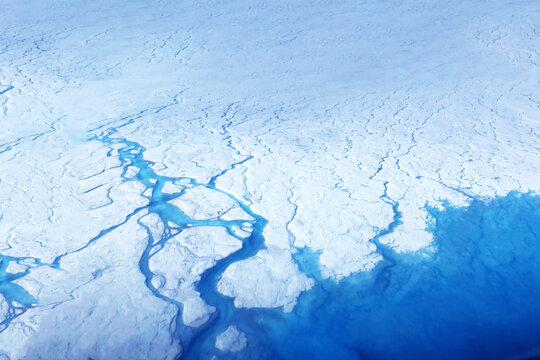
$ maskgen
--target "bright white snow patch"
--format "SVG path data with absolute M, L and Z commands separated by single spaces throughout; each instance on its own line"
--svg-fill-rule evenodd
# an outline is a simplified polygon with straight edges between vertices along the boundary
M 244 349 L 247 345 L 247 339 L 245 334 L 237 329 L 236 326 L 229 326 L 224 332 L 217 336 L 216 341 L 216 348 L 217 348 L 223 351 L 238 352 Z
M 296 303 L 296 299 L 301 292 L 313 287 L 313 281 L 300 272 L 297 266 L 293 261 L 289 253 L 285 251 L 268 249 L 261 251 L 255 256 L 245 261 L 234 263 L 226 270 L 218 284 L 218 290 L 223 294 L 234 298 L 236 307 L 283 307 L 285 311 L 291 311 Z
M 186 229 L 168 241 L 161 250 L 150 258 L 149 266 L 154 273 L 153 285 L 164 295 L 184 303 L 183 318 L 186 325 L 193 326 L 199 326 L 207 321 L 214 309 L 203 301 L 195 290 L 194 285 L 204 271 L 214 265 L 216 261 L 239 249 L 241 245 L 240 241 L 228 234 L 223 227 L 199 227 Z

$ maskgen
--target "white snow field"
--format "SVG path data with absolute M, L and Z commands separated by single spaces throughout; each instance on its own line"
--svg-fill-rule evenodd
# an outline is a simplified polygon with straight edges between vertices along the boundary
M 217 311 L 196 289 L 203 273 L 216 278 L 216 293 L 231 297 L 235 307 L 264 307 L 292 311 L 299 295 L 315 284 L 292 259 L 299 248 L 308 248 L 320 255 L 318 265 L 322 278 L 340 280 L 352 274 L 372 270 L 382 259 L 372 238 L 400 252 L 434 252 L 427 206 L 466 205 L 473 199 L 540 191 L 540 2 L 535 0 L 447 1 L 431 0 L 257 1 L 130 1 L 4 0 L 0 10 L 0 359 L 172 359 L 181 357 L 186 346 Z M 221 350 L 241 351 L 251 339 L 231 324 L 224 324 L 211 342 Z M 248 239 L 264 239 L 243 258 L 231 259 Z

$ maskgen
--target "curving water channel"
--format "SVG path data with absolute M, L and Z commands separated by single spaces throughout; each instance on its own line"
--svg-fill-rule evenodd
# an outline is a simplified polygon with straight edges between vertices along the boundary
M 298 304 L 292 312 L 286 314 L 280 309 L 236 309 L 233 300 L 219 293 L 216 288 L 222 274 L 231 264 L 251 257 L 264 247 L 263 231 L 267 221 L 234 196 L 217 188 L 215 184 L 218 178 L 250 157 L 245 158 L 214 177 L 206 185 L 187 177 L 165 177 L 155 173 L 150 162 L 144 159 L 145 147 L 116 135 L 118 129 L 126 124 L 104 130 L 90 139 L 110 147 L 109 156 L 118 156 L 124 169 L 123 181 L 136 181 L 144 185 L 145 190 L 140 194 L 148 199 L 148 204 L 126 215 L 124 221 L 102 231 L 80 248 L 58 256 L 52 264 L 44 264 L 37 258 L 17 258 L 0 255 L 0 291 L 7 305 L 7 314 L 0 324 L 0 332 L 6 329 L 13 320 L 37 304 L 36 299 L 14 281 L 29 274 L 33 268 L 41 266 L 60 268 L 63 257 L 82 250 L 134 217 L 141 215 L 137 223 L 148 232 L 148 242 L 139 260 L 139 269 L 145 277 L 145 283 L 155 296 L 176 307 L 178 312 L 170 331 L 173 338 L 181 344 L 182 351 L 177 358 L 194 359 L 218 358 L 237 359 L 319 359 L 338 358 L 343 359 L 426 358 L 499 359 L 531 357 L 540 354 L 540 260 L 540 197 L 536 195 L 512 193 L 507 196 L 488 200 L 473 199 L 470 206 L 461 208 L 447 206 L 442 210 L 429 209 L 433 219 L 434 251 L 400 255 L 380 241 L 381 237 L 393 231 L 400 221 L 399 205 L 384 195 L 380 198 L 394 209 L 394 220 L 371 240 L 384 260 L 371 272 L 356 274 L 338 283 L 320 276 L 317 254 L 307 248 L 299 249 L 294 258 L 301 270 L 316 281 L 315 287 L 299 296 Z M 203 300 L 216 309 L 208 321 L 199 327 L 186 326 L 182 321 L 183 304 L 161 293 L 152 281 L 155 276 L 149 264 L 152 257 L 161 251 L 168 241 L 186 229 L 200 226 L 216 226 L 226 229 L 228 234 L 243 242 L 241 248 L 218 261 L 201 275 L 195 287 Z M 188 187 L 200 186 L 223 193 L 254 219 L 225 220 L 221 219 L 199 220 L 191 218 L 170 202 L 183 195 Z M 233 324 L 248 337 L 248 346 L 236 354 L 215 349 L 215 337 Z M 165 229 L 157 238 L 141 219 L 147 212 L 158 216 Z M 163 187 L 168 183 L 183 184 L 175 194 L 163 193 Z M 239 236 L 234 230 L 247 224 L 252 231 L 248 237 Z M 16 264 L 20 270 L 8 273 L 10 263 Z M 137 175 L 129 176 L 128 167 L 138 168 Z
M 29 274 L 32 268 L 45 265 L 38 258 L 26 257 L 13 257 L 0 254 L 0 311 L 2 304 L 2 296 L 5 303 L 4 315 L 0 313 L 0 333 L 6 330 L 12 321 L 37 304 L 37 300 L 22 287 L 13 282 Z M 12 262 L 22 269 L 16 272 L 8 272 L 9 267 Z
M 217 179 L 228 171 L 226 170 L 211 178 L 207 184 L 198 183 L 195 179 L 186 177 L 167 177 L 156 174 L 151 167 L 152 163 L 144 159 L 145 148 L 138 143 L 119 137 L 112 137 L 117 131 L 114 127 L 90 139 L 111 146 L 110 155 L 113 150 L 113 144 L 122 146 L 117 152 L 125 170 L 122 176 L 125 181 L 138 181 L 145 186 L 142 196 L 150 189 L 149 204 L 145 207 L 149 213 L 158 215 L 165 228 L 159 239 L 153 238 L 152 231 L 138 219 L 138 223 L 147 230 L 149 241 L 139 261 L 139 266 L 146 279 L 145 283 L 155 296 L 177 307 L 178 312 L 172 334 L 181 344 L 184 349 L 178 358 L 194 359 L 213 348 L 216 335 L 225 330 L 229 324 L 234 307 L 232 299 L 224 296 L 217 291 L 217 284 L 223 273 L 232 263 L 246 259 L 256 254 L 264 245 L 263 230 L 267 222 L 264 218 L 255 213 L 243 202 L 231 194 L 216 188 L 215 183 Z M 182 303 L 162 294 L 152 283 L 154 276 L 149 264 L 151 257 L 156 255 L 164 246 L 167 241 L 185 229 L 200 226 L 217 226 L 225 228 L 229 234 L 242 242 L 242 248 L 219 260 L 202 274 L 196 285 L 196 289 L 207 304 L 213 306 L 216 310 L 208 321 L 199 328 L 185 326 L 182 322 Z M 255 220 L 224 220 L 220 219 L 204 220 L 192 219 L 169 201 L 175 198 L 181 197 L 188 186 L 202 186 L 226 195 Z M 182 191 L 174 194 L 163 193 L 162 189 L 167 182 L 187 185 Z M 242 237 L 235 232 L 235 227 L 245 227 L 246 223 L 250 223 L 251 234 L 247 237 Z M 126 176 L 128 166 L 136 167 L 139 172 L 133 177 Z M 230 170 L 249 159 L 248 157 L 230 166 Z M 110 231 L 108 228 L 106 232 L 91 240 L 85 247 Z M 139 212 L 142 207 L 127 218 Z
M 144 185 L 145 189 L 140 195 L 148 199 L 148 205 L 136 209 L 125 217 L 123 221 L 101 231 L 80 248 L 61 254 L 50 264 L 43 264 L 39 258 L 23 257 L 19 258 L 0 255 L 0 292 L 7 306 L 3 319 L 0 323 L 0 332 L 4 331 L 14 319 L 23 314 L 32 307 L 38 306 L 38 301 L 19 285 L 13 282 L 29 274 L 34 267 L 47 266 L 60 270 L 62 258 L 71 254 L 82 251 L 135 216 L 140 216 L 137 223 L 147 231 L 149 240 L 139 260 L 139 267 L 145 278 L 145 283 L 155 296 L 175 306 L 178 310 L 175 322 L 171 326 L 171 336 L 182 345 L 183 351 L 177 357 L 184 358 L 196 358 L 204 348 L 211 348 L 216 335 L 228 326 L 229 319 L 234 307 L 231 300 L 217 292 L 216 286 L 222 274 L 232 263 L 251 257 L 264 247 L 263 230 L 267 222 L 264 218 L 255 213 L 244 203 L 233 195 L 216 188 L 215 183 L 218 178 L 234 167 L 250 159 L 248 156 L 211 178 L 207 184 L 198 183 L 194 178 L 160 176 L 152 170 L 152 163 L 144 159 L 145 148 L 137 143 L 114 135 L 118 132 L 118 128 L 131 124 L 138 117 L 131 117 L 121 125 L 103 130 L 97 135 L 92 135 L 89 140 L 101 142 L 111 149 L 106 156 L 118 156 L 124 170 L 122 175 L 123 181 L 136 181 Z M 150 267 L 150 258 L 162 250 L 167 241 L 186 229 L 201 226 L 216 226 L 225 228 L 229 234 L 242 242 L 242 247 L 233 253 L 217 261 L 213 267 L 205 271 L 196 285 L 196 289 L 204 301 L 216 309 L 209 321 L 199 328 L 190 327 L 183 324 L 182 319 L 183 306 L 181 302 L 162 294 L 152 281 L 155 276 Z M 191 218 L 169 201 L 184 195 L 186 188 L 202 186 L 208 189 L 222 193 L 231 199 L 254 220 L 224 220 L 220 219 L 200 220 Z M 158 216 L 165 228 L 159 238 L 155 238 L 150 228 L 141 221 L 143 210 Z M 184 185 L 183 190 L 173 194 L 162 193 L 163 188 L 167 182 Z M 246 223 L 251 234 L 247 237 L 238 235 L 235 229 L 240 228 L 246 229 Z M 24 270 L 17 272 L 8 272 L 9 263 L 15 263 Z M 128 176 L 128 167 L 134 167 L 139 170 L 135 176 Z

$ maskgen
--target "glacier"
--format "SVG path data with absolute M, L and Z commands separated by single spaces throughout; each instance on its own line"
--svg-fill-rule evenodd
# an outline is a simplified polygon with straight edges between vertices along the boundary
M 533 0 L 487 0 L 474 2 L 345 0 L 341 1 L 127 1 L 5 0 L 0 9 L 0 359 L 247 359 L 526 358 L 540 355 L 540 264 L 540 122 L 540 2 Z

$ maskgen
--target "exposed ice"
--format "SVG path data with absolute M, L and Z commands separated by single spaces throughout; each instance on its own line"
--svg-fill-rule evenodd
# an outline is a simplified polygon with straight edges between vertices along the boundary
M 203 186 L 197 186 L 187 189 L 181 197 L 171 200 L 171 203 L 176 206 L 192 219 L 203 220 L 222 218 L 224 215 L 229 214 L 224 220 L 237 220 L 244 219 L 249 220 L 253 218 L 242 210 L 233 199 L 222 193 Z
M 194 285 L 203 271 L 213 266 L 215 262 L 242 247 L 240 241 L 228 234 L 224 228 L 218 227 L 199 227 L 184 230 L 173 238 L 167 241 L 161 250 L 151 257 L 149 265 L 155 276 L 163 278 L 164 281 L 155 285 L 159 292 L 183 304 L 183 317 L 185 325 L 194 326 L 199 326 L 207 321 L 214 309 L 202 301 L 199 295 L 194 289 Z
M 237 329 L 236 326 L 231 326 L 216 338 L 216 347 L 223 351 L 237 352 L 242 350 L 246 347 L 247 343 L 247 339 L 245 334 Z
M 9 306 L 4 296 L 2 295 L 0 295 L 0 316 L 2 319 L 6 318 L 7 314 L 8 314 Z
M 256 256 L 245 261 L 232 264 L 226 271 L 218 285 L 218 290 L 222 293 L 235 299 L 235 305 L 239 307 L 282 307 L 287 312 L 293 309 L 298 295 L 303 291 L 312 287 L 313 281 L 300 272 L 287 251 L 273 249 L 260 251 Z M 258 271 L 251 271 L 255 267 Z

